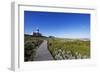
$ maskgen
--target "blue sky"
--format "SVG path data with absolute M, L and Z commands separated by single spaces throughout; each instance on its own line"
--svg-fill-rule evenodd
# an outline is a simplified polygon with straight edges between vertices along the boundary
M 86 14 L 72 13 L 66 13 L 50 12 L 44 12 L 28 11 L 24 11 L 24 33 L 27 34 L 32 34 L 33 31 L 36 31 L 36 28 L 39 28 L 40 32 L 41 33 L 45 36 L 53 36 L 63 38 L 90 38 L 90 14 Z

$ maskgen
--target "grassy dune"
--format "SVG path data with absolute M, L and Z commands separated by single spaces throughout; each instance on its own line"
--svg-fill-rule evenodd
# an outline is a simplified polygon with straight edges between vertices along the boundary
M 70 39 L 64 39 L 66 40 L 62 39 L 49 39 L 48 44 L 48 48 L 53 56 L 55 60 L 70 59 L 85 59 L 90 58 L 90 41 L 88 40 L 86 41 L 82 40 L 78 40 L 72 39 L 74 40 Z

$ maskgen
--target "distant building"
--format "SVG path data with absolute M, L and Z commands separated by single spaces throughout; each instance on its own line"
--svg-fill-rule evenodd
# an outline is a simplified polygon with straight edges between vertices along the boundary
M 33 32 L 33 36 L 39 37 L 43 35 L 41 33 Z
M 33 36 L 38 37 L 42 36 L 42 34 L 40 33 L 38 28 L 37 27 L 36 32 L 33 32 Z

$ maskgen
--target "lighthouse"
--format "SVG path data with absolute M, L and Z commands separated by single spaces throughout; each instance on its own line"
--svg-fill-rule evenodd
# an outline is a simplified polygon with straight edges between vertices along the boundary
M 39 33 L 39 28 L 36 28 L 37 33 Z

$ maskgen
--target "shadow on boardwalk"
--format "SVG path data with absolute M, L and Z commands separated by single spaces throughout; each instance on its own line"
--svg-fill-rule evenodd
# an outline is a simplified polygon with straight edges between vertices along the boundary
M 34 61 L 42 61 L 53 60 L 53 58 L 49 51 L 48 52 L 47 44 L 47 40 L 44 40 L 42 44 L 40 46 L 36 51 L 36 56 L 34 57 Z

